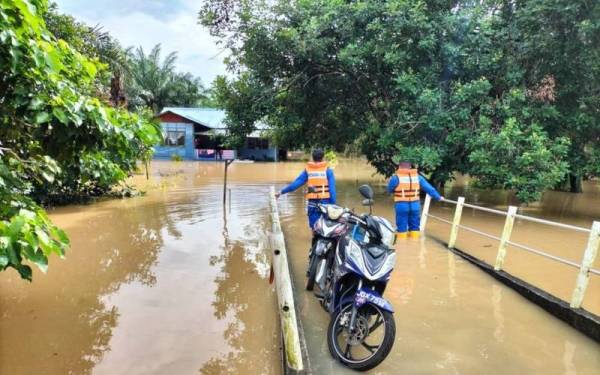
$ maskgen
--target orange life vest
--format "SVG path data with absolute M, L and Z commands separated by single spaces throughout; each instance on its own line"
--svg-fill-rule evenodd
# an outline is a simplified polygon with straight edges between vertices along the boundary
M 399 182 L 395 189 L 394 194 L 394 202 L 409 202 L 416 201 L 420 199 L 419 192 L 420 191 L 419 176 L 417 169 L 401 169 L 399 168 L 396 173 L 398 178 Z
M 309 162 L 306 167 L 306 171 L 308 176 L 307 184 L 308 188 L 312 186 L 315 190 L 315 192 L 306 192 L 306 199 L 326 199 L 330 198 L 329 185 L 327 177 L 327 170 L 328 166 L 326 162 Z

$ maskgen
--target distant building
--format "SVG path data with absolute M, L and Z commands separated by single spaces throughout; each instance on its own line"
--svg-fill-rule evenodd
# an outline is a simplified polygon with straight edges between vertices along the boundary
M 265 136 L 266 126 L 262 124 L 257 124 L 257 129 L 247 137 L 244 146 L 236 150 L 226 150 L 222 143 L 227 132 L 227 127 L 224 122 L 225 112 L 221 110 L 208 108 L 185 108 L 165 107 L 158 116 L 160 120 L 163 140 L 160 145 L 155 146 L 154 158 L 170 158 L 175 154 L 186 160 L 218 160 L 224 155 L 234 155 L 236 159 L 263 161 L 278 161 L 286 158 L 286 151 L 274 147 Z

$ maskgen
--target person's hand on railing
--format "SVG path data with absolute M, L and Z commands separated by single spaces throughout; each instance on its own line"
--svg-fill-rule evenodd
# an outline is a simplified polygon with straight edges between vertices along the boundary
M 446 199 L 442 196 L 441 195 L 439 201 L 441 202 L 445 200 Z
M 278 192 L 276 193 L 275 194 L 275 198 L 277 199 L 282 195 L 280 194 L 282 193 Z

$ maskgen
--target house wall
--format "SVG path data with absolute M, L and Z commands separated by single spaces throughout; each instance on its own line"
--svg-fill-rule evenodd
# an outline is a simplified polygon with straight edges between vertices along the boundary
M 184 126 L 185 136 L 184 146 L 172 146 L 158 145 L 154 147 L 155 152 L 154 154 L 154 158 L 163 158 L 161 159 L 170 158 L 174 154 L 176 154 L 187 160 L 191 160 L 196 159 L 196 154 L 194 146 L 194 127 L 192 123 L 185 123 L 178 121 L 174 122 L 161 122 L 161 131 L 166 132 L 169 127 L 179 127 Z M 163 115 L 165 118 L 168 113 Z

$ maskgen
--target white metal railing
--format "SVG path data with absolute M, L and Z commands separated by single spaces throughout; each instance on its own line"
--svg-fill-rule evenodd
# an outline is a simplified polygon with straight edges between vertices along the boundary
M 600 243 L 600 221 L 594 221 L 590 229 L 586 228 L 570 225 L 518 214 L 516 206 L 509 206 L 507 211 L 498 210 L 465 203 L 465 197 L 460 197 L 455 201 L 447 198 L 443 201 L 455 205 L 453 221 L 429 214 L 431 199 L 429 195 L 425 198 L 421 219 L 421 228 L 424 232 L 428 217 L 450 225 L 451 229 L 448 244 L 448 248 L 454 248 L 458 234 L 459 228 L 485 237 L 500 241 L 494 266 L 495 271 L 502 270 L 509 245 L 572 267 L 579 269 L 577 278 L 570 302 L 571 308 L 580 308 L 582 304 L 590 274 L 600 275 L 600 270 L 594 269 L 592 265 L 598 254 Z M 580 232 L 589 233 L 588 241 L 580 264 L 572 261 L 510 240 L 515 218 L 537 223 Z M 499 215 L 506 217 L 502 233 L 500 237 L 460 224 L 463 207 Z

